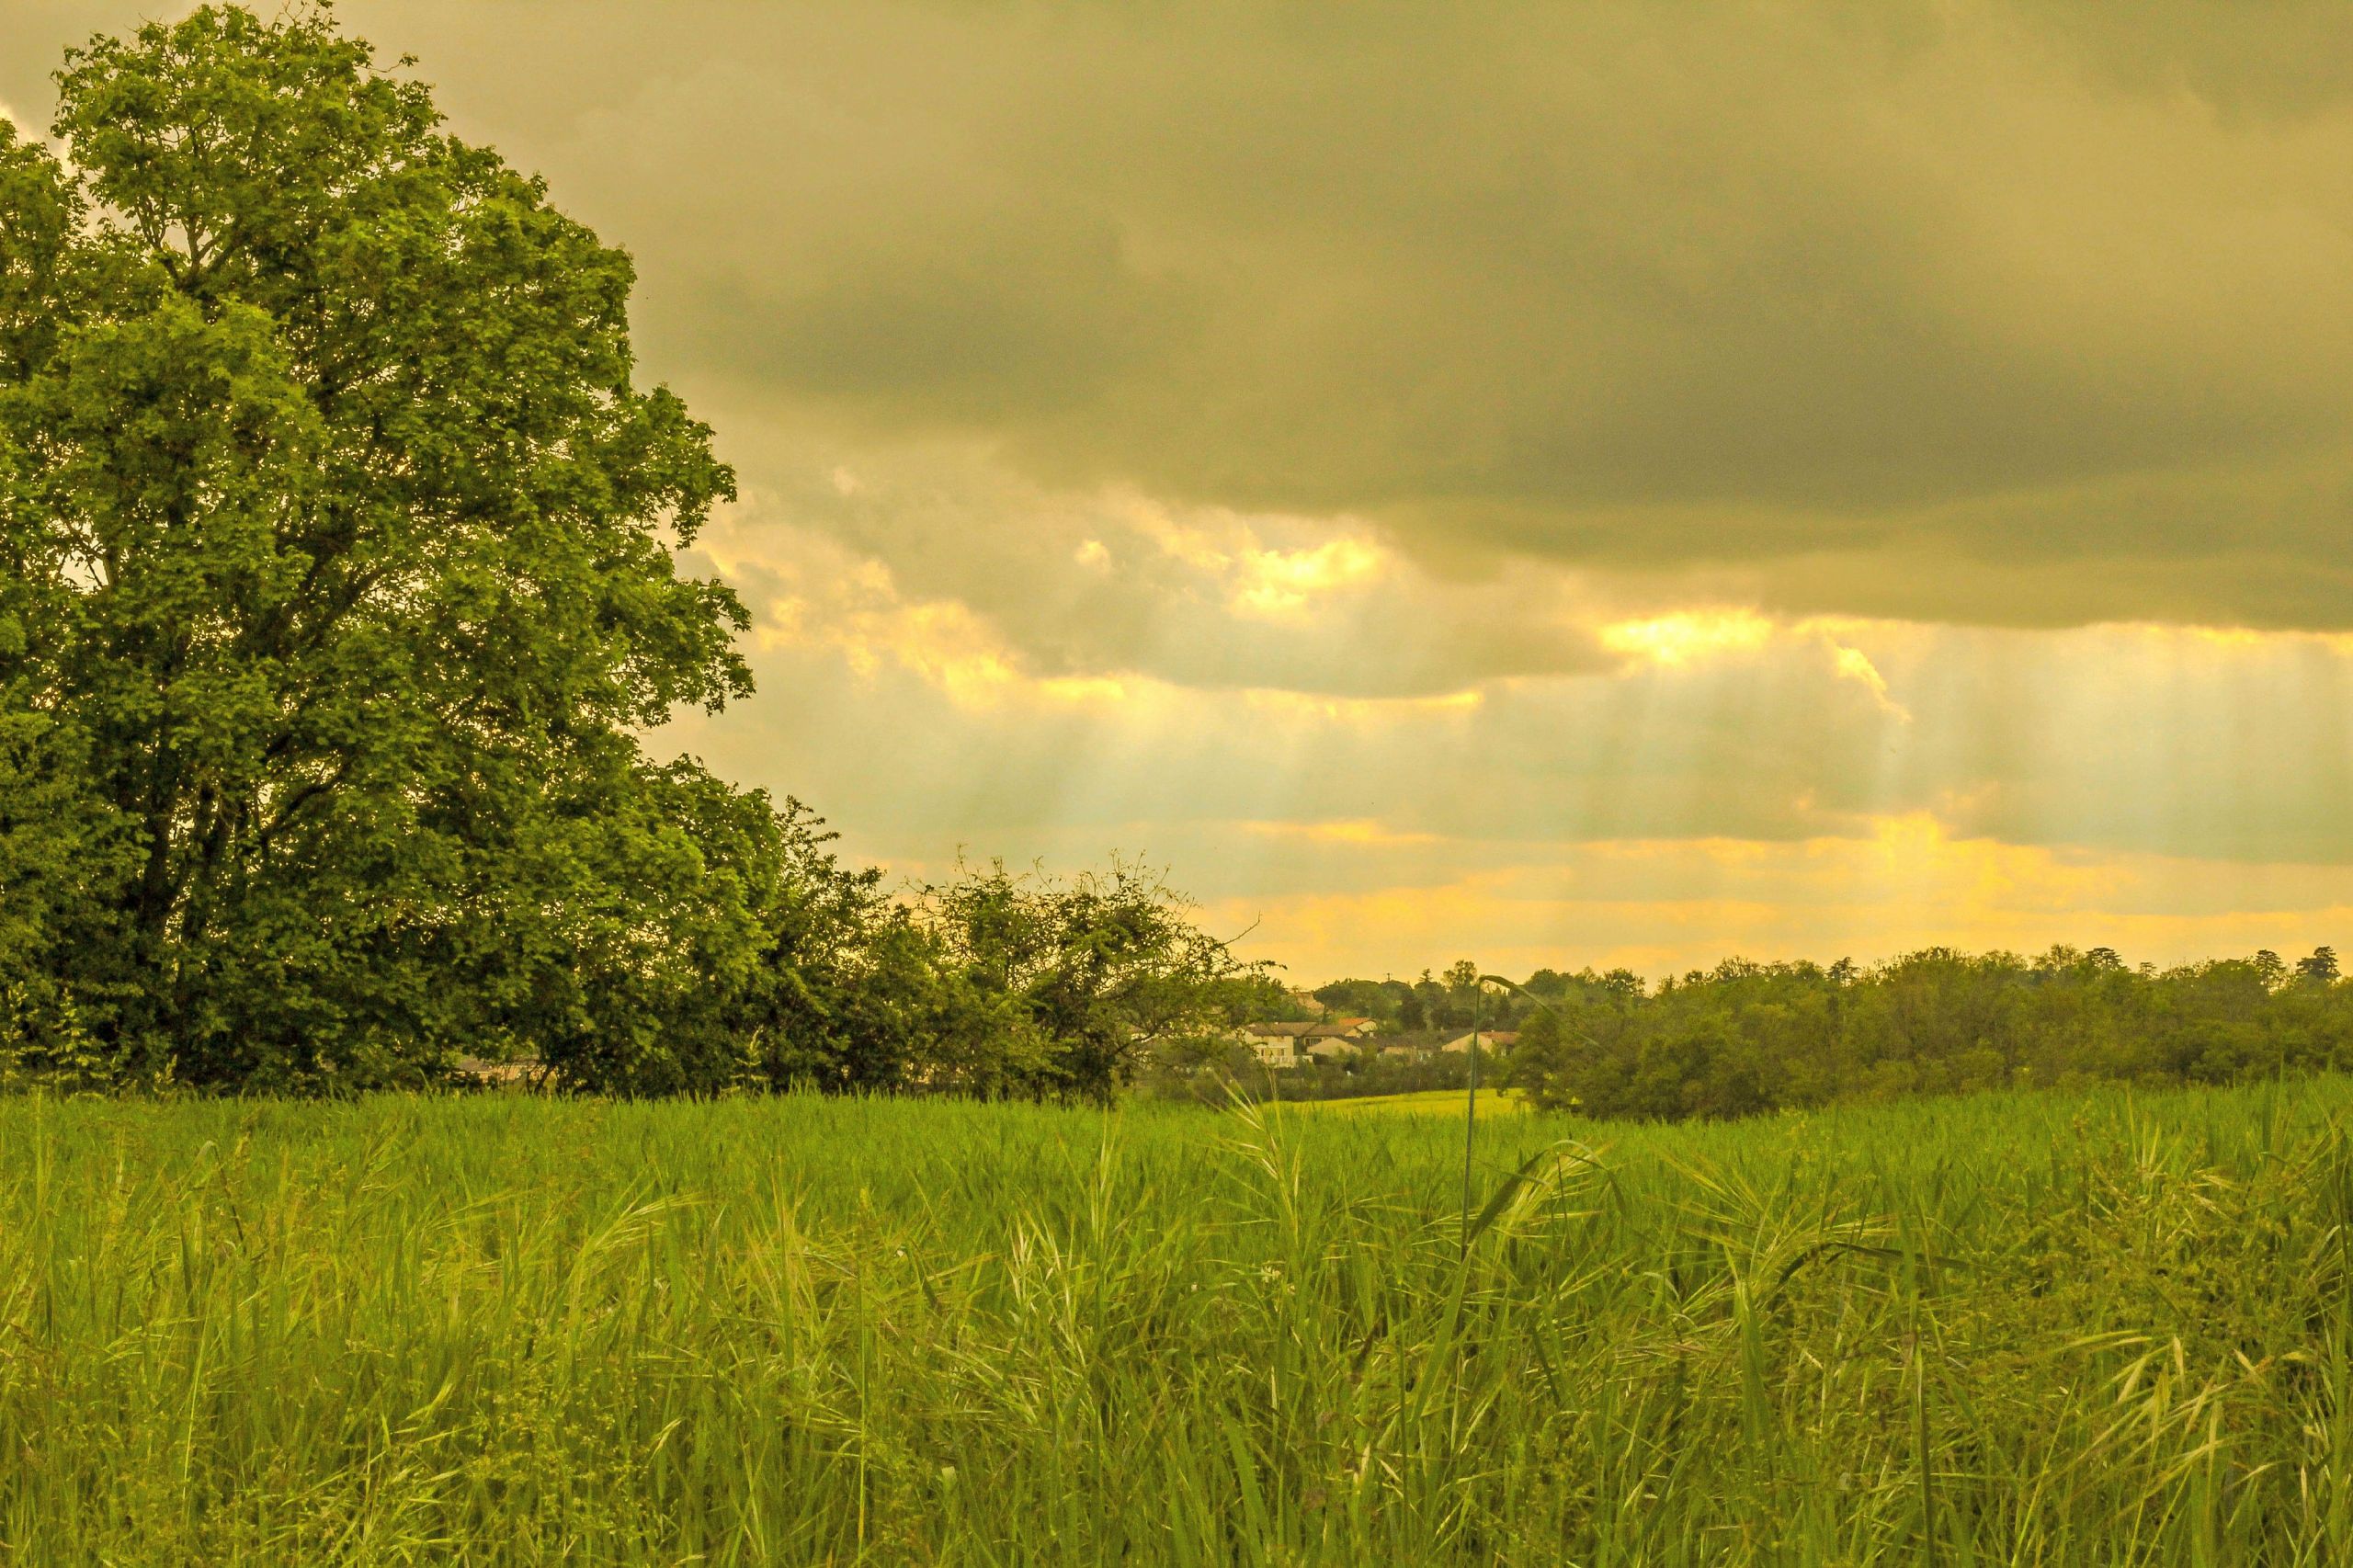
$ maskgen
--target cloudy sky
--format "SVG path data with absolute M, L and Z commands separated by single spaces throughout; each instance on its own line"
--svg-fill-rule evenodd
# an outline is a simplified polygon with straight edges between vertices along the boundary
M 1654 974 L 1739 954 L 1875 959 L 1918 945 L 2112 945 L 2137 960 L 2353 942 L 2353 40 L 2335 1 L 2143 5 L 1834 0 L 1810 5 L 790 3 L 786 0 L 345 0 L 338 15 L 433 84 L 456 130 L 547 176 L 559 204 L 637 256 L 642 363 L 717 426 L 744 491 L 699 551 L 756 611 L 756 699 L 672 735 L 733 778 L 797 795 L 835 820 L 853 852 L 917 875 L 969 851 L 1068 867 L 1141 853 L 1298 979 L 1415 971 L 1467 953 L 1499 968 L 1627 964 Z M 4 0 L 0 106 L 41 125 L 63 46 L 174 8 L 159 0 Z

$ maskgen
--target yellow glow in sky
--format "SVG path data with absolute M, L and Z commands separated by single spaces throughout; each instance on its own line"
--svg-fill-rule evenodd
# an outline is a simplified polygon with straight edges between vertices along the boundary
M 1609 651 L 1671 667 L 1722 654 L 1750 652 L 1763 647 L 1775 631 L 1772 621 L 1748 609 L 1681 612 L 1611 624 L 1599 629 L 1599 642 Z

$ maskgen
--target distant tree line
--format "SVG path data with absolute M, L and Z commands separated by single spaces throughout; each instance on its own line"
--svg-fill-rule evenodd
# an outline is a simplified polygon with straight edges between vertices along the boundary
M 1730 960 L 1649 990 L 1620 976 L 1537 976 L 1529 985 L 1548 1006 L 1524 1007 L 1507 1075 L 1542 1104 L 1599 1117 L 1661 1119 L 1716 1118 L 1903 1096 L 2112 1081 L 2151 1085 L 2211 1084 L 2353 1066 L 2353 994 L 2326 947 L 2290 966 L 2271 952 L 2166 969 L 2128 966 L 2112 949 L 2057 948 L 2036 958 L 1931 948 L 1872 967 Z
M 1437 972 L 1426 970 L 1414 981 L 1345 979 L 1317 987 L 1311 994 L 1333 1016 L 1371 1017 L 1385 1033 L 1412 1035 L 1427 1031 L 1460 1032 L 1477 1025 L 1509 1032 L 1535 1007 L 1531 998 L 1553 998 L 1575 989 L 1598 986 L 1639 994 L 1646 983 L 1632 971 L 1618 968 L 1603 974 L 1569 975 L 1551 969 L 1539 970 L 1521 986 L 1509 991 L 1481 983 L 1481 970 L 1465 958 Z
M 542 185 L 444 131 L 426 87 L 383 69 L 321 8 L 210 6 L 67 54 L 51 150 L 0 119 L 0 1080 L 306 1092 L 434 1082 L 461 1055 L 538 1060 L 561 1084 L 637 1094 L 789 1085 L 1103 1099 L 1155 1045 L 1249 1012 L 1261 983 L 1147 869 L 1124 864 L 1064 881 L 983 864 L 898 893 L 837 858 L 808 812 L 649 753 L 642 739 L 685 705 L 715 710 L 751 689 L 733 641 L 749 618 L 726 585 L 682 574 L 679 557 L 735 481 L 677 397 L 633 382 L 630 259 L 551 207 Z
M 1492 1053 L 1486 1072 L 1545 1106 L 1607 1118 L 1669 1119 L 1738 1116 L 1851 1100 L 2105 1081 L 2161 1085 L 2228 1082 L 2318 1070 L 2353 1070 L 2353 991 L 2327 946 L 2290 963 L 2270 951 L 2165 969 L 2129 966 L 2112 949 L 2060 947 L 2033 958 L 1931 948 L 1874 966 L 1732 960 L 1652 985 L 1630 971 L 1537 971 L 1522 983 L 1496 983 L 1466 960 L 1413 981 L 1343 979 L 1313 993 L 1332 1011 L 1374 1018 L 1381 1029 L 1363 1056 L 1267 1077 L 1238 1058 L 1227 1066 L 1244 1094 L 1313 1100 L 1464 1085 L 1467 1062 L 1461 1052 L 1399 1062 L 1377 1054 L 1382 1041 L 1434 1027 L 1449 1033 L 1479 1024 L 1513 1039 Z M 1163 1093 L 1199 1097 L 1198 1085 L 1163 1080 Z

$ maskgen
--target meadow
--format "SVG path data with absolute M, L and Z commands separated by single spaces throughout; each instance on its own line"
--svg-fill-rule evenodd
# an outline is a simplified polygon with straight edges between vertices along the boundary
M 801 1098 L 639 1104 L 494 1095 L 324 1104 L 7 1100 L 0 1120 L 0 1562 L 32 1563 L 697 1562 L 2331 1563 L 2353 1559 L 2353 1159 L 2345 1078 L 2221 1091 L 2002 1095 L 1663 1129 L 1518 1113 L 1484 1123 L 1466 1234 L 1460 1123 L 1443 1117 L 1132 1106 L 1108 1113 L 925 1101 Z

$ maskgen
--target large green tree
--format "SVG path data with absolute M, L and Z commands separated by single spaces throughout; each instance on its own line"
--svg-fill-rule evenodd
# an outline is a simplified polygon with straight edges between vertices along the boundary
M 238 7 L 213 6 L 71 52 L 60 75 L 54 154 L 0 122 L 0 984 L 19 1050 L 97 1046 L 126 1069 L 246 1085 L 400 1081 L 459 1050 L 542 1049 L 604 1082 L 661 1081 L 678 1010 L 773 957 L 783 843 L 764 801 L 728 791 L 689 765 L 653 765 L 635 738 L 684 703 L 715 707 L 748 687 L 731 642 L 745 615 L 726 587 L 680 574 L 676 556 L 733 482 L 679 399 L 636 384 L 627 323 L 631 262 L 550 205 L 542 185 L 444 131 L 429 94 L 311 9 L 267 22 Z

